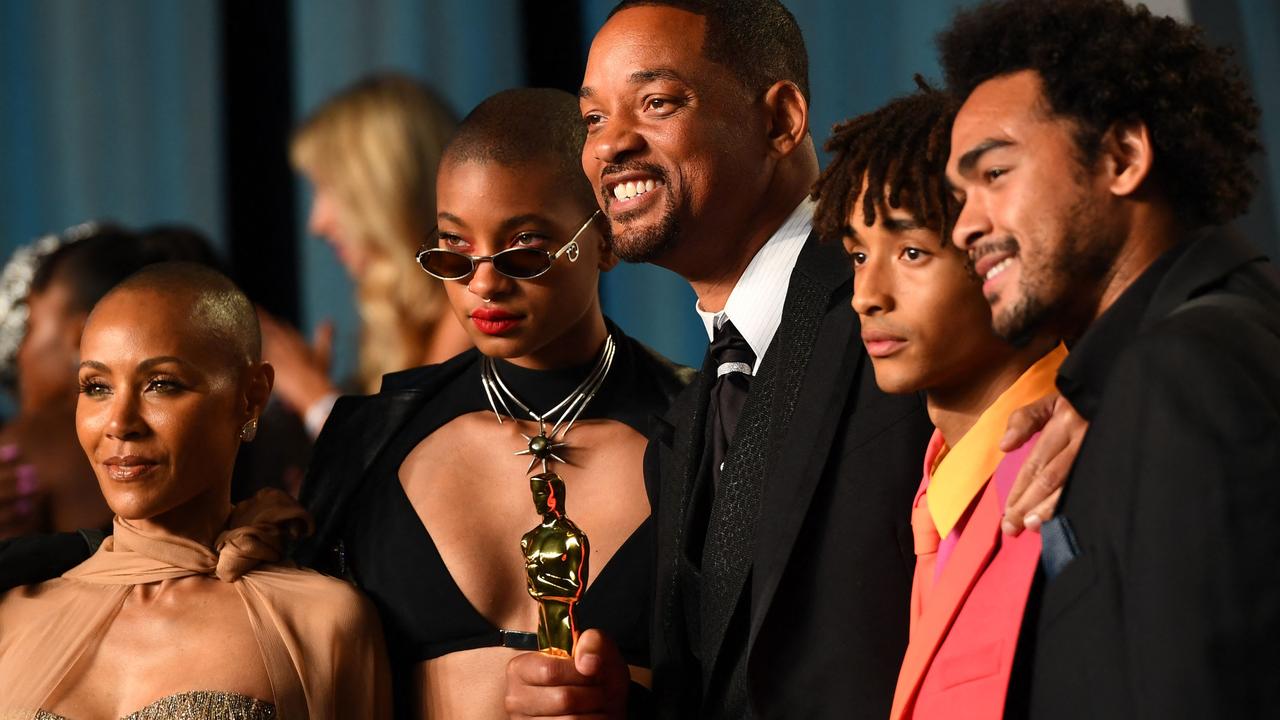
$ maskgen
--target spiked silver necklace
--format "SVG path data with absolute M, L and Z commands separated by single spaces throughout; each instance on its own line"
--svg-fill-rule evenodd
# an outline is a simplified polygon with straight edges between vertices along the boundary
M 542 413 L 535 412 L 509 389 L 498 374 L 495 361 L 486 355 L 481 360 L 481 381 L 492 410 L 501 425 L 504 421 L 500 406 L 507 416 L 514 420 L 516 416 L 507 400 L 538 424 L 538 434 L 533 436 L 521 433 L 527 442 L 527 447 L 512 454 L 519 456 L 531 456 L 527 474 L 540 462 L 544 473 L 548 472 L 551 461 L 569 464 L 556 451 L 570 447 L 564 440 L 578 418 L 603 384 L 611 368 L 616 349 L 614 338 L 609 334 L 595 366 L 578 386 L 552 408 Z M 560 413 L 551 428 L 547 428 L 548 418 Z

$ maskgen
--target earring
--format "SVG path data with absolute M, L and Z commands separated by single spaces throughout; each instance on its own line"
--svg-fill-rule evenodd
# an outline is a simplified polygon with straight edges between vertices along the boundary
M 255 417 L 247 421 L 240 430 L 239 435 L 240 439 L 245 442 L 252 442 L 256 436 L 258 428 L 258 418 Z

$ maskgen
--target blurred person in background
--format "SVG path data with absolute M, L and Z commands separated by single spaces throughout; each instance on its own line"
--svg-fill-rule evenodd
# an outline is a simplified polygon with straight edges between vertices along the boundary
M 0 539 L 31 533 L 107 527 L 111 516 L 77 441 L 74 430 L 80 339 L 89 310 L 116 284 L 145 265 L 168 260 L 185 260 L 212 266 L 219 264 L 208 241 L 197 231 L 174 225 L 136 232 L 115 224 L 86 223 L 37 241 L 30 250 L 16 252 L 5 272 L 4 292 L 7 299 L 3 322 L 7 343 L 12 349 L 5 368 L 18 406 L 17 414 L 0 426 Z
M 290 146 L 291 163 L 308 179 L 315 192 L 308 220 L 308 231 L 327 240 L 356 285 L 356 301 L 361 322 L 357 370 L 346 391 L 376 392 L 383 374 L 416 366 L 444 361 L 471 346 L 465 331 L 450 315 L 442 284 L 403 259 L 417 250 L 435 223 L 435 178 L 442 151 L 456 123 L 443 102 L 418 81 L 398 73 L 369 76 L 325 101 L 299 127 Z M 311 435 L 317 434 L 340 391 L 328 374 L 333 330 L 329 322 L 319 326 L 314 344 L 310 346 L 295 329 L 263 315 L 264 353 L 277 370 L 277 395 L 304 418 Z

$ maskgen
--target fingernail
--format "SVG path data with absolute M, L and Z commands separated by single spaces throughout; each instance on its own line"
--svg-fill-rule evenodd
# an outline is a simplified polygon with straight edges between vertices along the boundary
M 8 444 L 4 445 L 0 445 L 0 462 L 11 462 L 17 458 L 19 454 L 19 447 L 15 444 Z
M 16 490 L 19 495 L 27 495 L 32 494 L 38 489 L 38 480 L 35 466 L 30 464 L 18 465 L 15 469 L 15 486 Z
M 1001 530 L 1005 535 L 1016 536 L 1017 532 L 1017 528 L 1008 520 L 1003 520 L 1001 523 Z
M 580 659 L 580 672 L 584 675 L 589 676 L 593 676 L 599 671 L 602 661 L 600 656 L 596 654 L 584 654 Z
M 1033 531 L 1037 531 L 1041 528 L 1042 520 L 1038 514 L 1032 513 L 1024 517 L 1023 522 L 1025 527 Z

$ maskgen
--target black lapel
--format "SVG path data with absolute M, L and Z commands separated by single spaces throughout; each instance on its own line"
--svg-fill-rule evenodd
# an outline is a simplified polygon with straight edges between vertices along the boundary
M 781 442 L 777 443 L 766 468 L 767 481 L 762 491 L 762 507 L 769 507 L 769 514 L 758 521 L 752 578 L 752 595 L 748 654 L 779 585 L 824 470 L 850 391 L 865 360 L 857 318 L 851 307 L 852 273 L 847 255 L 838 243 L 814 245 L 798 264 L 796 273 L 809 279 L 818 288 L 826 292 L 827 302 L 817 319 L 817 334 L 812 343 L 812 357 L 790 398 L 804 411 L 792 415 Z
M 308 540 L 298 544 L 294 557 L 300 564 L 328 570 L 326 555 L 338 540 L 350 510 L 349 503 L 366 483 L 369 469 L 400 428 L 445 384 L 453 380 L 467 365 L 473 353 L 465 353 L 443 365 L 415 369 L 385 377 L 383 390 L 376 395 L 343 397 L 336 404 L 317 441 L 299 498 L 315 519 L 317 532 Z
M 663 636 L 672 648 L 684 647 L 683 635 L 687 620 L 677 589 L 680 585 L 676 577 L 681 572 L 690 501 L 694 495 L 698 479 L 710 386 L 708 370 L 710 359 L 706 356 L 702 369 L 674 401 L 664 420 L 674 429 L 671 433 L 656 433 L 654 439 L 657 449 L 660 480 L 656 530 L 658 541 L 657 610 Z
M 835 423 L 812 417 L 809 408 L 826 407 L 832 397 L 844 397 L 837 385 L 838 373 L 825 371 L 841 363 L 812 362 L 821 333 L 836 335 L 824 326 L 835 294 L 845 303 L 852 270 L 841 246 L 821 243 L 815 235 L 810 235 L 791 275 L 783 312 L 783 320 L 753 383 L 721 477 L 721 486 L 754 484 L 755 495 L 747 498 L 717 498 L 717 520 L 715 537 L 709 537 L 704 563 L 717 556 L 723 563 L 721 567 L 703 567 L 703 620 L 702 635 L 704 683 L 709 682 L 727 629 L 752 569 L 753 560 L 764 541 L 757 536 L 759 507 L 769 507 L 772 516 L 775 493 L 785 495 L 790 505 L 797 491 L 803 493 L 806 507 L 818 478 Z M 829 338 L 828 345 L 837 345 L 834 357 L 844 357 L 851 332 L 850 309 L 844 324 L 845 344 Z M 722 499 L 742 507 L 719 508 Z M 713 552 L 713 542 L 732 551 Z M 796 416 L 793 411 L 802 405 L 807 410 Z M 820 369 L 823 378 L 809 376 Z

